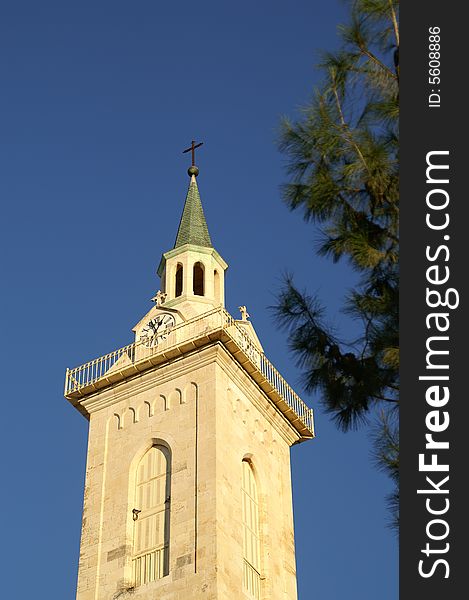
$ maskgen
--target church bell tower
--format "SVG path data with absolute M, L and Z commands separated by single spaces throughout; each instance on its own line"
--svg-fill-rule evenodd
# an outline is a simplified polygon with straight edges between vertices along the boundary
M 290 446 L 314 437 L 313 414 L 266 357 L 244 306 L 239 320 L 232 317 L 224 308 L 224 277 L 227 265 L 212 245 L 197 185 L 198 168 L 193 163 L 189 170 L 190 182 L 173 250 L 164 253 L 158 268 L 162 288 L 153 298 L 154 305 L 134 326 L 135 341 L 126 346 L 66 372 L 65 397 L 90 421 L 77 594 L 77 600 L 293 600 L 297 599 L 290 466 Z

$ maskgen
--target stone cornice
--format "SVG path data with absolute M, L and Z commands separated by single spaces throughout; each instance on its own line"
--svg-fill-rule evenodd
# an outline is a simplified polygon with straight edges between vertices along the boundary
M 244 330 L 221 306 L 177 326 L 171 331 L 171 336 L 152 352 L 137 344 L 133 344 L 71 370 L 67 370 L 65 395 L 80 412 L 88 417 L 93 410 L 96 398 L 102 398 L 98 404 L 107 400 L 110 390 L 125 388 L 127 382 L 137 380 L 146 381 L 151 373 L 163 374 L 169 372 L 169 377 L 177 376 L 180 365 L 186 364 L 184 357 L 193 361 L 195 356 L 205 356 L 204 352 L 217 343 L 224 351 L 229 359 L 228 364 L 233 363 L 234 372 L 243 373 L 246 381 L 250 381 L 254 388 L 260 390 L 286 421 L 290 423 L 301 439 L 314 438 L 314 425 L 312 412 L 292 389 L 266 357 L 253 343 Z
M 220 265 L 225 271 L 228 267 L 228 264 L 214 248 L 192 245 L 194 244 L 185 244 L 167 252 L 162 255 L 157 271 L 157 275 L 161 278 L 166 261 L 185 252 L 190 252 L 212 256 Z
M 134 396 L 156 386 L 166 384 L 174 379 L 192 372 L 197 368 L 200 368 L 214 362 L 214 358 L 208 351 L 210 347 L 195 350 L 182 356 L 130 377 L 107 388 L 89 395 L 79 402 L 88 415 L 107 407 L 111 406 L 115 403 Z
M 196 350 L 181 357 L 136 375 L 102 390 L 85 397 L 80 403 L 83 412 L 88 416 L 94 413 L 112 406 L 120 401 L 132 398 L 141 393 L 203 368 L 211 364 L 217 364 L 233 381 L 244 393 L 249 400 L 275 429 L 288 445 L 292 445 L 301 441 L 301 437 L 295 429 L 263 391 L 233 359 L 222 343 L 218 341 L 201 349 Z

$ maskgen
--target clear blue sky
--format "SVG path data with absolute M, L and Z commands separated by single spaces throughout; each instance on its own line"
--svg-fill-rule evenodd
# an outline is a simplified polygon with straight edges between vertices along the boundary
M 316 397 L 303 394 L 295 364 L 267 308 L 274 302 L 283 271 L 291 269 L 301 284 L 321 293 L 337 326 L 348 326 L 337 309 L 351 279 L 347 269 L 317 258 L 313 250 L 317 232 L 281 204 L 279 187 L 286 179 L 284 162 L 275 144 L 281 114 L 295 115 L 317 82 L 317 50 L 337 46 L 336 24 L 344 20 L 344 4 L 328 0 L 215 2 L 97 1 L 8 0 L 0 5 L 0 160 L 1 234 L 2 427 L 1 444 L 3 490 L 2 599 L 73 600 L 75 591 L 88 422 L 62 398 L 64 370 L 132 341 L 131 328 L 150 306 L 149 300 L 160 285 L 155 273 L 161 253 L 172 248 L 188 183 L 187 156 L 180 154 L 192 138 L 203 141 L 198 182 L 213 242 L 230 266 L 227 277 L 227 308 L 236 315 L 239 304 L 246 304 L 268 356 L 316 412 L 318 439 L 293 448 L 292 455 L 299 598 L 389 600 L 397 598 L 397 542 L 386 524 L 385 498 L 389 482 L 371 466 L 369 441 L 364 432 L 340 434 L 321 411 Z

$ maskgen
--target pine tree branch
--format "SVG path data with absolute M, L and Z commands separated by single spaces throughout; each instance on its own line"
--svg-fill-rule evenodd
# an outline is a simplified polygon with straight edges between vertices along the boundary
M 344 116 L 338 92 L 334 73 L 330 69 L 330 74 L 332 82 L 332 89 L 336 100 L 336 104 L 340 119 L 342 127 L 345 133 L 346 140 L 350 143 L 357 153 L 368 174 L 370 174 L 370 170 L 360 149 L 354 139 L 349 126 L 346 122 Z
M 323 82 L 300 118 L 284 127 L 280 147 L 290 158 L 288 172 L 294 179 L 283 188 L 284 198 L 292 210 L 303 208 L 306 220 L 320 225 L 324 239 L 317 249 L 317 255 L 331 257 L 334 262 L 344 258 L 349 260 L 359 278 L 344 306 L 344 312 L 359 322 L 359 332 L 353 346 L 337 338 L 342 336 L 323 319 L 327 312 L 316 295 L 298 292 L 291 279 L 281 295 L 276 309 L 277 321 L 289 330 L 289 345 L 302 372 L 306 391 L 318 391 L 323 404 L 340 430 L 349 431 L 369 422 L 370 413 L 379 401 L 383 410 L 382 427 L 376 430 L 376 462 L 395 482 L 399 455 L 396 409 L 399 405 L 398 278 L 399 237 L 398 228 L 398 98 L 399 76 L 398 59 L 399 37 L 397 0 L 354 0 L 351 4 L 350 22 L 341 28 L 343 44 L 339 50 L 326 54 L 321 66 L 324 76 Z M 393 492 L 390 506 L 395 517 L 397 492 Z
M 373 396 L 379 400 L 391 403 L 398 404 L 399 402 L 399 400 L 385 397 L 383 396 L 377 395 Z
M 362 54 L 368 57 L 372 62 L 378 66 L 391 77 L 396 80 L 398 80 L 397 75 L 383 63 L 370 51 L 368 49 L 364 44 L 360 43 L 359 48 Z
M 399 31 L 397 19 L 396 14 L 394 10 L 393 0 L 388 0 L 390 8 L 392 23 L 393 21 L 393 26 L 395 35 L 396 43 L 396 47 L 399 48 L 400 44 L 399 35 Z

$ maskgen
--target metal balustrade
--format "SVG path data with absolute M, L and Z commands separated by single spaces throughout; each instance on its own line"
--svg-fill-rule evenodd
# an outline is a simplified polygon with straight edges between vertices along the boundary
M 167 554 L 168 548 L 167 546 L 157 549 L 134 558 L 132 561 L 133 569 L 133 579 L 135 587 L 155 581 L 162 578 L 167 574 L 165 567 L 165 563 L 167 562 Z
M 86 395 L 119 379 L 118 375 L 124 371 L 127 375 L 133 371 L 137 373 L 171 358 L 182 354 L 181 347 L 188 350 L 201 346 L 210 341 L 220 339 L 231 348 L 235 345 L 234 356 L 248 371 L 269 384 L 285 404 L 287 408 L 281 412 L 292 411 L 290 421 L 299 421 L 314 435 L 313 411 L 298 396 L 263 353 L 258 349 L 244 329 L 223 307 L 219 307 L 178 325 L 172 329 L 165 338 L 160 340 L 156 346 L 149 348 L 138 342 L 133 343 L 72 369 L 67 369 L 65 383 L 65 396 L 70 399 Z
M 243 586 L 249 597 L 254 599 L 259 600 L 260 596 L 260 586 L 261 580 L 259 572 L 244 558 L 243 565 Z

